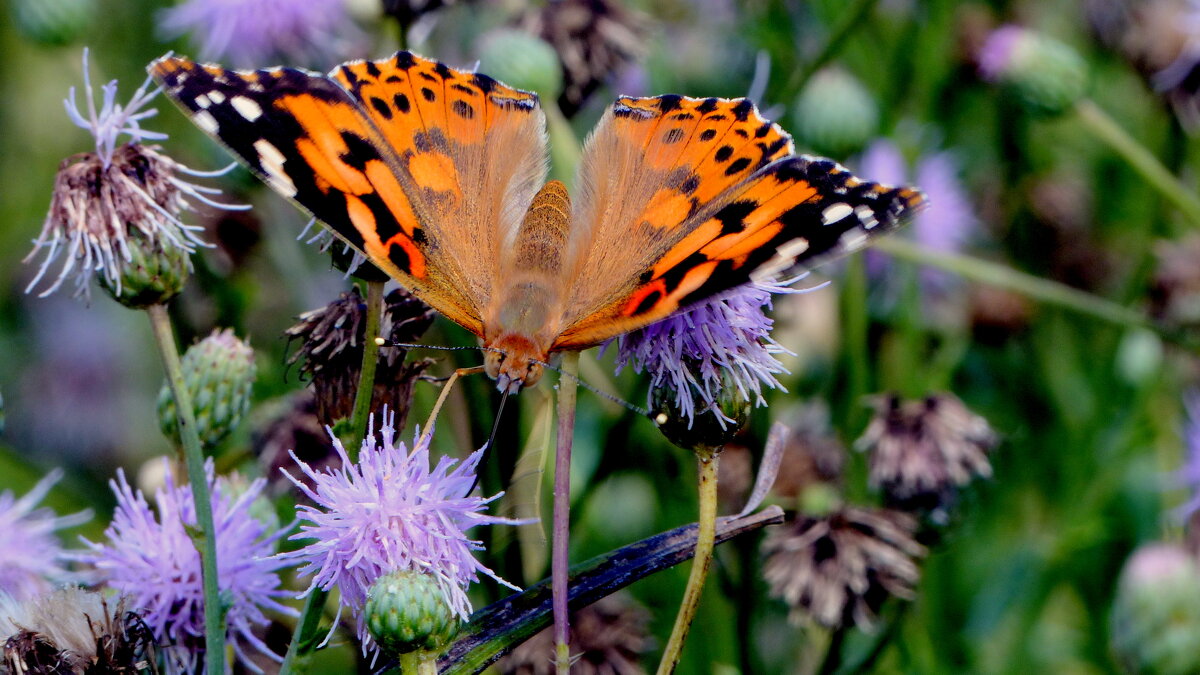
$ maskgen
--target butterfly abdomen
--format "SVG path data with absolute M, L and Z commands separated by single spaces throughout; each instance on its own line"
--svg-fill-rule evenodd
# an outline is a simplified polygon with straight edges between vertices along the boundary
M 562 255 L 568 235 L 571 209 L 567 189 L 561 181 L 554 180 L 545 184 L 534 198 L 518 231 L 512 251 L 514 256 L 515 269 L 557 275 L 562 263 Z

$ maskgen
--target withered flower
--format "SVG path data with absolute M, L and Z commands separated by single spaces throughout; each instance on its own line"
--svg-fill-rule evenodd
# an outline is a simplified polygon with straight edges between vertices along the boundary
M 905 509 L 928 510 L 936 514 L 951 502 L 956 490 L 970 482 L 975 476 L 990 477 L 992 470 L 986 454 L 998 443 L 998 437 L 984 418 L 973 413 L 954 394 L 944 393 L 913 401 L 901 401 L 895 394 L 876 397 L 870 402 L 877 412 L 856 445 L 869 453 L 870 485 L 882 489 L 888 504 Z
M 522 26 L 528 32 L 539 36 L 554 47 L 562 64 L 564 86 L 558 102 L 560 108 L 567 117 L 573 116 L 583 105 L 589 96 L 626 64 L 641 57 L 645 52 L 645 32 L 641 16 L 625 8 L 616 0 L 564 0 L 545 4 L 541 11 L 529 15 Z
M 300 347 L 289 359 L 289 364 L 301 363 L 300 372 L 310 379 L 316 398 L 316 414 L 322 424 L 332 424 L 337 420 L 351 415 L 360 372 L 363 345 L 376 336 L 365 336 L 366 303 L 356 288 L 341 295 L 327 306 L 301 314 L 297 323 L 284 332 L 290 340 L 300 340 Z M 382 410 L 385 405 L 397 415 L 397 426 L 402 427 L 411 403 L 413 385 L 428 365 L 428 361 L 405 362 L 407 350 L 391 347 L 380 349 L 371 410 Z M 407 343 L 417 340 L 432 323 L 434 315 L 429 307 L 405 291 L 398 289 L 387 295 L 380 325 L 380 336 L 389 341 Z
M 624 594 L 609 595 L 571 615 L 569 646 L 573 660 L 571 672 L 576 675 L 638 675 L 647 671 L 640 665 L 641 658 L 654 646 L 648 632 L 650 617 L 648 611 Z M 501 672 L 512 675 L 553 675 L 555 668 L 553 657 L 555 647 L 552 627 L 548 627 L 518 646 L 496 665 Z
M 794 521 L 772 530 L 761 547 L 765 558 L 764 572 L 772 597 L 780 598 L 791 607 L 790 618 L 795 622 L 810 620 L 829 628 L 856 626 L 870 630 L 883 602 L 892 595 L 910 601 L 915 595 L 914 588 L 920 576 L 915 559 L 925 555 L 926 549 L 915 540 L 916 518 L 900 512 L 847 506 L 821 516 L 798 515 Z

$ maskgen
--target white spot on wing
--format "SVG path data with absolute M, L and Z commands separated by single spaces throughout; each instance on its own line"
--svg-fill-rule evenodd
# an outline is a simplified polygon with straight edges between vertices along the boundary
M 263 113 L 261 106 L 252 99 L 242 96 L 234 96 L 229 102 L 239 114 L 248 121 L 253 122 L 259 118 Z
M 862 223 L 864 228 L 869 230 L 878 225 L 878 222 L 874 215 L 873 211 L 869 206 L 863 205 L 859 205 L 854 208 L 854 212 Z
M 203 130 L 209 133 L 213 134 L 217 133 L 219 126 L 218 122 L 208 110 L 202 110 L 195 113 L 192 118 L 195 124 Z
M 839 202 L 831 205 L 825 208 L 822 213 L 822 217 L 824 225 L 830 225 L 840 221 L 853 213 L 853 208 L 848 204 Z
M 261 139 L 255 142 L 253 146 L 259 157 L 259 165 L 266 177 L 268 184 L 273 188 L 285 196 L 292 197 L 296 194 L 297 190 L 293 182 L 283 170 L 283 165 L 286 160 L 284 156 L 276 147 L 266 140 Z
M 207 109 L 211 104 L 210 97 L 206 94 L 201 94 L 195 97 L 194 101 L 197 106 L 202 109 Z
M 845 252 L 850 252 L 855 251 L 863 247 L 867 241 L 868 237 L 865 232 L 857 229 L 853 229 L 844 233 L 838 241 L 844 248 Z
M 216 104 L 222 104 L 225 100 L 225 96 L 222 92 L 213 90 L 207 95 L 211 101 Z
M 761 282 L 773 280 L 776 275 L 794 264 L 797 257 L 807 251 L 810 245 L 809 240 L 805 238 L 797 238 L 784 243 L 770 259 L 762 266 L 751 274 L 752 281 Z

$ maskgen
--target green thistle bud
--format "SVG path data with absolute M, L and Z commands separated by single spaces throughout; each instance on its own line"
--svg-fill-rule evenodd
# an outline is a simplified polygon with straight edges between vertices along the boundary
M 101 286 L 118 302 L 127 307 L 138 309 L 167 302 L 181 291 L 187 281 L 191 267 L 188 251 L 169 242 L 149 240 L 134 231 L 127 239 L 129 259 L 118 262 L 119 269 L 116 277 L 99 276 Z
M 416 571 L 396 571 L 379 578 L 368 591 L 368 598 L 364 609 L 367 628 L 373 638 L 387 654 L 397 655 L 423 650 L 438 650 L 448 643 L 457 631 L 459 621 L 446 602 L 443 590 L 433 576 Z
M 1059 113 L 1083 97 L 1087 84 L 1088 71 L 1084 59 L 1069 46 L 1042 34 L 1013 25 L 1006 25 L 994 31 L 981 48 L 978 57 L 980 73 L 987 79 L 1008 87 L 1028 105 L 1043 112 Z
M 708 407 L 702 397 L 694 397 L 698 407 L 690 415 L 678 409 L 676 393 L 665 387 L 656 388 L 652 393 L 651 402 L 656 415 L 654 419 L 660 430 L 668 440 L 677 446 L 704 454 L 720 448 L 735 437 L 748 422 L 752 407 L 750 402 L 727 374 L 723 374 L 723 384 L 713 402 L 715 410 Z
M 216 331 L 187 350 L 182 359 L 183 376 L 194 406 L 197 426 L 201 441 L 207 448 L 216 445 L 238 424 L 249 408 L 251 388 L 256 374 L 253 349 L 234 335 L 232 328 L 221 331 Z M 175 404 L 168 385 L 164 383 L 159 395 L 158 404 L 159 421 L 164 434 L 179 443 Z
M 844 157 L 862 148 L 877 133 L 879 121 L 878 106 L 868 90 L 851 73 L 839 68 L 827 68 L 815 73 L 798 95 L 793 107 L 797 139 L 815 151 L 835 157 Z
M 1194 557 L 1181 546 L 1161 543 L 1144 546 L 1132 555 L 1122 571 L 1111 615 L 1113 649 L 1129 672 L 1155 674 L 1200 672 L 1200 612 L 1200 567 Z
M 22 36 L 32 41 L 47 45 L 63 45 L 71 43 L 80 37 L 86 29 L 94 23 L 95 5 L 93 0 L 15 0 L 10 6 L 13 24 Z
M 517 88 L 536 92 L 543 101 L 555 101 L 561 92 L 563 84 L 562 67 L 556 52 L 550 44 L 530 34 L 516 30 L 502 29 L 494 32 L 487 38 L 481 57 L 481 66 L 485 72 L 509 85 Z

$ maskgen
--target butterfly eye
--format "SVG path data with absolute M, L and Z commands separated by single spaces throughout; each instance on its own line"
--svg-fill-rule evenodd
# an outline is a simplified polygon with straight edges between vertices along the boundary
M 486 351 L 484 357 L 484 366 L 486 374 L 493 379 L 498 379 L 502 365 L 506 355 L 502 352 L 496 351 Z

